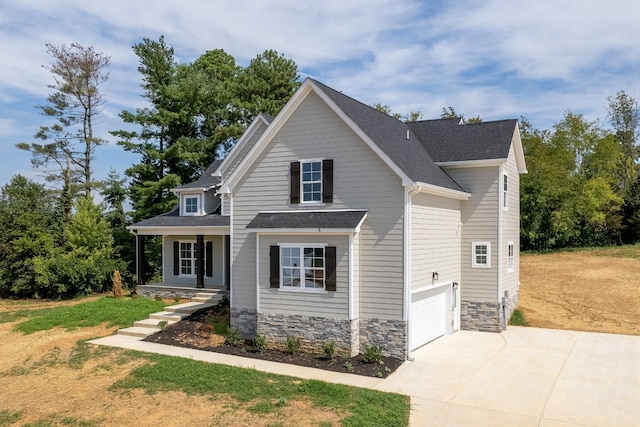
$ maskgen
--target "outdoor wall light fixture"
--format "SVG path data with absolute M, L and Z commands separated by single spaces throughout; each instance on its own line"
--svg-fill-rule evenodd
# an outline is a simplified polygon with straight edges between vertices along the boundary
M 437 274 L 439 273 L 434 271 L 433 273 L 432 271 L 432 282 L 434 282 L 438 281 L 439 274 Z

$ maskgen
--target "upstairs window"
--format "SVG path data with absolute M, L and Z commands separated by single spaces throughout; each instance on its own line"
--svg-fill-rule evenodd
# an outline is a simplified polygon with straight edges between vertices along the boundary
M 329 159 L 311 159 L 291 162 L 290 169 L 290 204 L 312 204 L 333 203 L 333 160 Z
M 491 244 L 488 242 L 472 242 L 472 268 L 491 268 Z
M 502 188 L 503 194 L 503 210 L 508 210 L 508 176 L 505 172 L 503 175 L 503 181 L 502 185 L 503 189 Z
M 301 176 L 302 198 L 302 202 L 322 202 L 322 161 L 310 161 L 308 162 L 301 162 L 302 172 Z

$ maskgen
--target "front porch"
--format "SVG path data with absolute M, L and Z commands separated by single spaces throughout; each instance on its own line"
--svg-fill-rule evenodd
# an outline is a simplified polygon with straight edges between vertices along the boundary
M 228 297 L 228 291 L 225 286 L 209 286 L 202 288 L 197 288 L 193 285 L 182 284 L 178 283 L 152 283 L 148 284 L 137 285 L 136 294 L 148 298 L 153 298 L 157 297 L 164 298 L 178 298 L 192 299 L 199 295 L 203 295 L 208 294 L 212 297 L 219 295 Z

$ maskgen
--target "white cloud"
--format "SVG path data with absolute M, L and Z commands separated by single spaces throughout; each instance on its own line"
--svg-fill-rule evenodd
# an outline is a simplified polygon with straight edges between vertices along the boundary
M 92 45 L 111 57 L 110 80 L 103 86 L 106 99 L 102 132 L 119 127 L 118 111 L 143 106 L 137 58 L 130 47 L 146 37 L 156 40 L 164 33 L 167 44 L 174 47 L 178 61 L 191 61 L 210 49 L 223 48 L 243 66 L 265 49 L 274 49 L 297 62 L 301 75 L 310 75 L 365 103 L 383 102 L 397 112 L 422 111 L 427 119 L 439 116 L 443 107 L 452 106 L 461 113 L 493 119 L 527 116 L 537 126 L 548 127 L 560 119 L 567 109 L 585 114 L 589 119 L 605 118 L 606 97 L 624 89 L 637 98 L 640 94 L 640 28 L 635 21 L 640 14 L 640 4 L 632 0 L 542 0 L 528 3 L 500 0 L 449 2 L 424 2 L 416 0 L 331 0 L 320 2 L 293 2 L 286 0 L 244 0 L 230 1 L 182 0 L 135 1 L 25 0 L 0 3 L 0 37 L 7 42 L 0 44 L 0 66 L 4 72 L 0 85 L 0 105 L 3 129 L 0 133 L 0 158 L 10 156 L 14 140 L 31 138 L 40 118 L 31 106 L 46 99 L 51 76 L 41 65 L 49 62 L 44 43 Z M 126 153 L 118 163 L 116 147 L 109 149 L 109 162 L 121 170 L 132 162 Z M 0 175 L 0 183 L 8 180 Z

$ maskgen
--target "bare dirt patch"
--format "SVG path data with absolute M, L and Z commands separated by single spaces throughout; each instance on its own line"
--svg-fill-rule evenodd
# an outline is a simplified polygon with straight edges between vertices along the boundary
M 548 254 L 526 254 L 521 257 L 521 269 L 520 308 L 531 326 L 537 327 L 635 335 L 640 335 L 640 259 L 597 255 L 590 252 L 563 252 Z
M 0 411 L 21 414 L 15 425 L 35 424 L 52 426 L 73 425 L 112 426 L 132 425 L 141 426 L 185 426 L 234 425 L 268 426 L 272 425 L 293 426 L 316 426 L 324 422 L 328 425 L 338 425 L 341 419 L 347 415 L 316 407 L 306 400 L 289 400 L 286 404 L 267 414 L 250 411 L 251 404 L 237 402 L 224 396 L 188 395 L 181 391 L 160 392 L 150 395 L 141 390 L 110 389 L 116 381 L 126 377 L 134 369 L 149 361 L 131 355 L 124 350 L 88 345 L 83 348 L 91 353 L 76 367 L 72 362 L 78 341 L 112 334 L 115 328 L 108 329 L 102 326 L 67 331 L 59 328 L 27 335 L 14 331 L 17 322 L 0 324 L 0 387 L 1 393 Z M 5 312 L 56 305 L 52 302 L 16 304 L 10 301 L 0 301 L 0 312 Z

